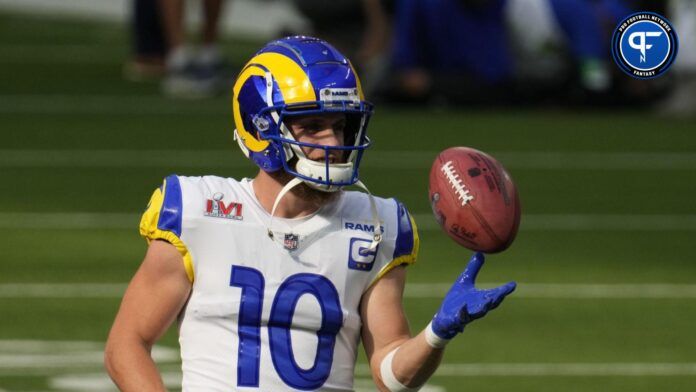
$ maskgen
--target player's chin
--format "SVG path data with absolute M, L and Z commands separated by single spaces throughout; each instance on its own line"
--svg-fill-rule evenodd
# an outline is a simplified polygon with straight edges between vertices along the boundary
M 313 202 L 318 205 L 322 205 L 333 201 L 337 199 L 339 195 L 339 192 L 331 192 L 323 191 L 313 188 L 304 182 L 299 185 L 292 190 L 297 196 L 302 198 Z

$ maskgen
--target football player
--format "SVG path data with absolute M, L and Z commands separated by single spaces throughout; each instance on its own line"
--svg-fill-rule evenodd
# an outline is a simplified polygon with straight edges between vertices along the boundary
M 514 282 L 491 290 L 477 290 L 473 284 L 484 257 L 476 253 L 465 272 L 455 281 L 429 326 L 412 338 L 401 304 L 407 265 L 415 262 L 419 244 L 415 222 L 403 204 L 394 199 L 374 198 L 358 178 L 359 163 L 370 142 L 366 132 L 373 106 L 364 99 L 358 77 L 348 60 L 328 43 L 311 37 L 291 37 L 267 43 L 242 69 L 232 90 L 235 136 L 243 153 L 261 169 L 253 179 L 169 176 L 154 193 L 140 224 L 140 233 L 150 242 L 147 254 L 127 289 L 106 345 L 106 369 L 122 391 L 164 391 L 164 385 L 149 352 L 155 342 L 176 319 L 179 326 L 184 391 L 289 390 L 352 391 L 358 343 L 362 340 L 376 384 L 382 391 L 416 391 L 438 367 L 445 345 L 469 323 L 497 306 L 514 288 Z M 366 192 L 345 191 L 352 184 Z

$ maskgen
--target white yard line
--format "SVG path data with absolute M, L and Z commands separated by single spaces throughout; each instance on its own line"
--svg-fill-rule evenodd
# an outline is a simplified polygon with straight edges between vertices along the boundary
M 464 363 L 442 363 L 434 375 L 436 381 L 438 377 L 605 377 L 609 376 L 618 377 L 635 377 L 696 376 L 696 363 L 640 362 L 642 363 L 496 363 L 486 364 Z M 0 375 L 31 375 L 56 374 L 58 369 L 42 368 L 14 368 L 0 369 Z M 366 365 L 360 364 L 356 366 L 355 374 L 362 377 L 370 376 L 370 370 Z M 180 374 L 176 372 L 167 372 L 172 379 L 180 379 Z M 66 363 L 64 369 L 68 370 L 72 367 L 70 363 Z
M 82 167 L 97 168 L 112 167 L 116 168 L 173 167 L 180 166 L 205 168 L 214 166 L 237 167 L 252 167 L 252 164 L 245 160 L 230 148 L 226 150 L 200 150 L 196 151 L 188 150 L 97 150 L 88 151 L 84 150 L 0 150 L 0 167 L 21 168 L 66 167 L 78 168 Z
M 173 167 L 179 165 L 190 167 L 231 166 L 236 167 L 249 165 L 247 161 L 238 158 L 231 149 L 208 150 L 20 150 L 0 150 L 0 167 Z M 604 171 L 631 170 L 696 170 L 696 153 L 689 152 L 635 153 L 613 152 L 513 151 L 490 152 L 509 169 L 558 170 L 600 170 Z M 196 114 L 201 113 L 195 108 L 183 108 L 163 101 L 156 97 L 94 97 L 88 100 L 75 97 L 56 96 L 36 105 L 47 111 L 59 111 L 70 105 L 76 105 L 80 110 L 91 108 L 98 112 L 110 113 L 125 108 L 133 113 L 155 113 Z M 430 167 L 438 151 L 380 151 L 366 156 L 362 163 L 363 167 L 390 169 L 421 169 Z M 0 97 L 0 113 L 11 107 L 18 112 L 30 112 L 35 105 L 25 100 L 6 97 L 9 102 Z M 203 109 L 206 113 L 217 109 Z M 176 160 L 172 160 L 172 154 L 176 154 Z
M 690 362 L 683 363 L 665 362 L 638 362 L 630 363 L 614 362 L 612 363 L 443 363 L 436 372 L 436 376 L 453 377 L 494 376 L 673 376 L 696 376 L 696 363 Z M 100 367 L 103 356 L 103 342 L 79 341 L 67 341 L 11 340 L 0 340 L 0 375 L 44 375 L 58 374 L 77 369 L 89 369 L 93 367 Z M 152 357 L 171 374 L 172 379 L 180 379 L 180 372 L 171 370 L 169 365 L 175 366 L 179 361 L 178 349 L 155 345 Z M 355 372 L 359 376 L 366 376 L 371 373 L 367 364 L 358 364 Z
M 0 167 L 39 167 L 173 167 L 177 165 L 192 167 L 230 166 L 237 167 L 249 165 L 247 161 L 240 159 L 231 149 L 209 150 L 62 150 L 49 149 L 21 150 L 10 149 L 0 150 Z M 656 152 L 634 153 L 622 152 L 498 151 L 492 152 L 508 169 L 563 170 L 599 170 L 606 171 L 629 170 L 696 170 L 696 152 Z M 13 108 L 18 112 L 30 113 L 32 108 L 58 112 L 72 105 L 76 105 L 76 110 L 91 108 L 98 112 L 112 113 L 122 106 L 135 113 L 153 113 L 198 114 L 200 110 L 217 112 L 217 109 L 187 108 L 171 104 L 156 97 L 94 97 L 87 99 L 71 96 L 56 96 L 36 104 L 24 99 L 0 96 L 0 113 L 13 112 L 4 109 Z M 380 151 L 366 156 L 362 163 L 363 167 L 390 169 L 428 169 L 437 155 L 437 151 L 403 151 Z
M 237 37 L 247 37 L 257 39 L 268 39 L 278 36 L 284 28 L 293 31 L 307 31 L 309 21 L 288 1 L 279 1 L 261 2 L 254 0 L 237 0 L 229 3 L 229 7 L 224 7 L 219 23 L 221 32 Z M 122 25 L 130 21 L 132 2 L 127 0 L 0 0 L 0 10 L 58 17 L 78 18 L 93 21 L 105 21 L 116 22 Z M 186 4 L 190 12 L 186 12 L 187 24 L 192 27 L 200 23 L 201 16 L 194 4 Z
M 64 298 L 68 299 L 83 298 L 120 298 L 123 294 L 127 284 L 113 283 L 4 283 L 0 285 L 0 298 Z
M 521 220 L 520 231 L 605 231 L 638 232 L 681 231 L 696 231 L 696 215 L 686 214 L 523 214 Z M 415 220 L 419 230 L 435 230 L 439 228 L 432 214 L 413 214 Z
M 557 169 L 566 170 L 598 170 L 602 171 L 613 170 L 647 170 L 684 169 L 696 169 L 696 153 L 692 152 L 629 152 L 563 151 L 510 152 L 496 152 L 492 154 L 505 165 L 519 169 L 526 169 L 553 170 Z
M 0 229 L 101 229 L 128 229 L 137 230 L 140 218 L 140 214 L 121 213 L 0 213 Z
M 520 282 L 513 298 L 539 299 L 696 299 L 696 284 L 672 284 L 654 283 L 632 284 L 586 284 L 564 283 L 528 283 Z M 2 283 L 0 287 L 0 298 L 60 298 L 65 299 L 120 298 L 125 290 L 127 284 L 113 283 Z M 451 283 L 408 283 L 404 294 L 405 298 L 422 299 L 440 299 L 446 293 Z M 478 287 L 493 287 L 500 283 L 478 283 Z
M 591 151 L 488 151 L 491 155 L 496 157 L 507 169 L 560 170 L 590 170 L 611 171 L 634 170 L 653 171 L 671 169 L 689 170 L 696 169 L 696 152 L 613 152 Z M 409 169 L 420 168 L 429 168 L 437 155 L 438 151 L 384 151 L 374 152 L 366 155 L 364 163 L 375 167 Z
M 41 44 L 0 44 L 0 64 L 103 64 L 119 64 L 124 61 L 124 53 L 114 52 L 113 47 L 102 45 L 86 45 L 64 44 L 53 45 Z M 128 51 L 125 46 L 123 52 Z
M 586 377 L 609 376 L 631 377 L 652 376 L 696 376 L 696 363 L 658 363 L 493 363 L 489 364 L 443 363 L 436 372 L 434 376 L 455 377 L 492 376 L 568 376 L 575 377 L 582 376 Z M 365 375 L 369 374 L 369 368 L 364 365 L 359 365 L 356 370 L 356 374 Z
M 682 214 L 666 215 L 572 214 L 526 214 L 522 216 L 520 231 L 590 231 L 650 232 L 671 231 L 696 231 L 696 215 Z M 127 229 L 136 230 L 141 214 L 131 213 L 44 212 L 24 213 L 0 212 L 0 229 L 51 229 L 56 230 L 67 229 Z M 431 213 L 414 214 L 414 218 L 420 231 L 440 230 Z
M 90 391 L 113 390 L 113 386 L 103 372 L 95 373 L 85 372 L 101 368 L 103 355 L 103 342 L 85 341 L 62 341 L 14 340 L 0 340 L 0 376 L 50 376 L 50 389 L 81 391 Z M 696 376 L 696 363 L 652 362 L 574 363 L 443 363 L 436 372 L 434 382 L 439 377 L 490 377 L 494 376 L 517 377 L 599 377 Z M 173 387 L 180 385 L 181 373 L 177 368 L 180 361 L 178 348 L 155 346 L 152 353 L 155 360 L 160 366 L 167 385 Z M 369 377 L 371 373 L 367 364 L 357 364 L 355 374 L 359 377 Z M 364 383 L 360 380 L 355 386 L 359 391 L 371 390 L 372 386 L 368 381 Z M 443 390 L 433 385 L 428 391 L 433 392 Z
M 6 373 L 15 369 L 23 369 L 30 372 L 34 371 L 43 372 L 53 369 L 80 368 L 90 368 L 96 365 L 100 366 L 103 360 L 103 342 L 83 341 L 21 340 L 2 339 L 0 343 L 0 371 Z M 160 363 L 177 363 L 179 359 L 178 349 L 156 345 L 152 352 L 153 358 Z
M 127 0 L 63 0 L 59 1 L 41 0 L 0 0 L 0 9 L 7 11 L 22 12 L 35 15 L 49 15 L 53 17 L 60 16 L 81 17 L 90 20 L 111 20 L 116 21 L 127 20 L 128 8 Z
M 696 284 L 668 284 L 654 283 L 632 284 L 597 284 L 553 283 L 528 283 L 518 282 L 517 288 L 512 297 L 517 298 L 562 299 L 691 299 L 696 298 Z M 417 298 L 432 299 L 441 298 L 450 287 L 452 283 L 408 283 L 404 294 L 406 298 Z M 502 283 L 479 283 L 478 287 L 494 287 Z
M 31 94 L 27 95 L 0 95 L 0 114 L 113 114 L 136 115 L 140 114 L 163 115 L 227 115 L 227 107 L 214 105 L 205 106 L 197 105 L 185 105 L 157 96 L 129 95 L 85 95 L 63 94 Z

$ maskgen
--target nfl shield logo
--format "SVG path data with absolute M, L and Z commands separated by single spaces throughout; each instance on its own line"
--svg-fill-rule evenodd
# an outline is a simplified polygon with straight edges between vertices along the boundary
M 285 248 L 291 251 L 297 249 L 299 240 L 299 236 L 295 234 L 289 233 L 291 234 L 285 234 L 284 240 L 284 244 L 283 242 Z

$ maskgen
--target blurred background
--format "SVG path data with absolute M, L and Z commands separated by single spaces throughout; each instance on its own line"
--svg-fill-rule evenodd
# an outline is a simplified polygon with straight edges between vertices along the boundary
M 423 391 L 692 391 L 696 389 L 696 184 L 696 1 L 686 0 L 646 1 L 617 0 L 195 0 L 0 0 L 0 351 L 0 391 L 114 391 L 101 365 L 102 348 L 125 286 L 142 259 L 147 245 L 138 235 L 137 224 L 153 189 L 169 174 L 251 177 L 257 169 L 245 160 L 232 139 L 230 88 L 243 63 L 268 40 L 290 34 L 308 34 L 327 39 L 350 57 L 362 77 L 368 99 L 378 104 L 368 132 L 375 143 L 363 161 L 361 177 L 375 194 L 401 199 L 415 215 L 422 241 L 419 263 L 409 268 L 405 305 L 414 332 L 426 326 L 451 281 L 458 275 L 471 253 L 444 236 L 433 219 L 427 198 L 428 170 L 439 150 L 462 144 L 491 153 L 505 165 L 518 185 L 524 211 L 519 237 L 508 251 L 491 256 L 479 279 L 486 286 L 515 279 L 519 288 L 500 309 L 472 326 L 447 349 L 445 362 Z M 647 82 L 624 75 L 612 61 L 608 42 L 618 21 L 634 11 L 655 11 L 669 18 L 681 39 L 677 61 L 665 76 Z M 153 351 L 170 389 L 177 390 L 180 376 L 175 327 Z M 374 390 L 362 355 L 356 371 L 356 391 Z

